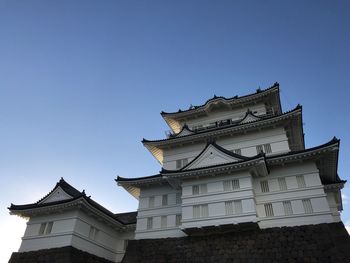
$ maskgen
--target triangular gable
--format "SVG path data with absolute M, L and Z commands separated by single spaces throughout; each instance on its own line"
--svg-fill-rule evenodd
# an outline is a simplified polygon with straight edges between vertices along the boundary
M 59 186 L 57 188 L 46 197 L 38 203 L 48 203 L 60 201 L 74 198 L 68 194 Z
M 248 111 L 243 119 L 239 122 L 240 124 L 245 123 L 251 122 L 253 121 L 260 120 L 261 118 L 255 115 L 250 111 Z
M 216 165 L 235 162 L 240 161 L 244 159 L 244 157 L 240 158 L 239 157 L 239 156 L 232 153 L 232 155 L 227 153 L 229 151 L 219 149 L 219 148 L 212 144 L 211 144 L 206 147 L 204 151 L 198 155 L 195 159 L 182 169 L 187 170 Z M 227 151 L 226 153 L 223 151 Z

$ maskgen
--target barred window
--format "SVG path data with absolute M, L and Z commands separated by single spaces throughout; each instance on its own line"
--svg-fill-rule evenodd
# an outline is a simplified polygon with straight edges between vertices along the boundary
M 150 217 L 148 218 L 147 219 L 147 228 L 148 230 L 153 228 L 153 219 L 154 218 Z
M 192 188 L 192 194 L 195 195 L 199 195 L 199 185 L 193 185 Z
M 263 146 L 261 145 L 257 145 L 256 148 L 256 150 L 258 154 L 262 152 L 263 152 Z
M 233 190 L 239 189 L 240 187 L 239 179 L 235 179 L 233 180 L 232 181 L 232 186 Z
M 290 201 L 283 201 L 283 206 L 285 215 L 292 215 L 293 213 L 292 206 Z
M 226 215 L 232 215 L 234 213 L 233 202 L 234 201 L 226 201 L 225 204 L 225 211 Z
M 264 192 L 269 192 L 269 188 L 268 181 L 266 180 L 260 182 L 261 187 L 261 191 Z
M 278 181 L 279 187 L 281 191 L 283 190 L 287 190 L 287 186 L 285 178 L 284 177 L 282 178 L 278 178 Z
M 193 208 L 193 218 L 200 218 L 200 205 L 194 205 Z
M 305 180 L 303 175 L 297 175 L 296 177 L 298 188 L 305 188 L 306 186 Z
M 229 180 L 225 180 L 224 182 L 223 180 L 223 185 L 224 191 L 231 191 L 231 181 Z
M 270 217 L 274 216 L 273 208 L 272 203 L 268 203 L 264 204 L 264 205 L 266 217 Z
M 309 199 L 303 199 L 302 201 L 305 213 L 313 213 L 313 209 L 312 207 L 311 200 Z
M 201 205 L 201 217 L 208 217 L 209 215 L 208 206 L 206 203 L 205 205 Z
M 264 152 L 267 153 L 272 153 L 271 146 L 271 144 L 264 144 Z

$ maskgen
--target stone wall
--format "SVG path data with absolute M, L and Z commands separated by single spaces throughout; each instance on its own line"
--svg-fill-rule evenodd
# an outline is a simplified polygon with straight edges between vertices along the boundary
M 350 238 L 343 224 L 341 223 L 333 223 L 331 224 L 325 224 L 263 229 L 237 230 L 219 234 L 193 236 L 178 238 L 134 240 L 130 241 L 124 258 L 122 263 L 151 262 L 163 263 L 168 262 L 179 262 L 183 263 L 190 262 L 263 262 L 271 263 L 276 262 L 323 262 L 327 263 L 334 262 L 339 263 L 344 262 L 350 262 Z
M 39 251 L 23 252 L 17 252 L 13 253 L 8 263 L 111 263 L 111 261 L 106 260 L 96 256 L 80 250 L 70 246 L 67 247 L 38 250 Z

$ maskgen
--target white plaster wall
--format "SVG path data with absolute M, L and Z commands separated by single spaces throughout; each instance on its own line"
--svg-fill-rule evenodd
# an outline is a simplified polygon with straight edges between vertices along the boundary
M 336 222 L 331 212 L 329 203 L 319 176 L 319 173 L 315 163 L 310 161 L 296 164 L 288 164 L 278 167 L 270 167 L 270 173 L 267 177 L 261 178 L 254 178 L 253 182 L 257 212 L 259 219 L 259 226 L 263 228 L 277 226 L 292 226 L 299 225 Z M 309 214 L 305 213 L 302 201 L 304 199 L 310 199 L 313 211 L 314 212 Z M 291 201 L 293 215 L 285 215 L 283 205 L 283 201 Z M 274 217 L 266 217 L 264 204 L 271 203 L 273 208 Z M 298 188 L 296 175 L 303 175 L 306 187 Z M 278 178 L 285 178 L 287 187 L 287 190 L 280 190 L 278 182 Z M 260 182 L 267 179 L 269 187 L 269 192 L 262 192 Z
M 70 211 L 65 213 L 59 214 L 52 214 L 43 216 L 39 216 L 29 219 L 25 233 L 23 237 L 19 252 L 31 251 L 35 250 L 52 248 L 56 247 L 71 246 L 71 239 L 75 224 L 76 220 L 77 212 L 75 211 Z M 39 231 L 41 223 L 51 222 L 52 221 L 54 222 L 51 233 L 47 235 L 39 235 Z
M 220 138 L 217 139 L 216 143 L 224 148 L 228 150 L 241 149 L 242 156 L 253 156 L 257 154 L 256 145 L 260 145 L 269 143 L 271 146 L 272 154 L 278 154 L 291 151 L 290 150 L 286 133 L 283 127 L 277 127 L 273 129 L 268 129 L 250 133 Z M 194 159 L 204 148 L 207 145 L 203 142 L 201 143 L 196 143 L 189 145 L 167 149 L 163 150 L 164 159 L 163 162 L 163 166 L 165 169 L 174 170 L 176 169 L 176 160 L 187 158 L 190 161 Z
M 169 185 L 157 185 L 142 188 L 139 199 L 139 206 L 137 220 L 137 224 L 135 234 L 135 239 L 151 238 L 174 237 L 180 237 L 185 235 L 175 223 L 175 219 L 177 214 L 181 214 L 181 204 L 176 204 L 176 193 L 181 193 L 181 190 L 177 190 L 173 188 Z M 147 229 L 147 218 L 151 217 L 153 218 L 153 225 L 152 229 Z M 162 228 L 161 225 L 161 216 L 167 216 L 167 226 Z M 167 194 L 168 198 L 168 205 L 162 206 L 162 196 Z M 153 195 L 155 199 L 153 208 L 149 208 L 149 198 Z
M 183 218 L 182 223 L 182 228 L 187 228 L 209 226 L 227 224 L 235 224 L 245 222 L 256 222 L 256 214 L 254 196 L 251 175 L 246 171 L 244 172 L 239 172 L 223 175 L 217 175 L 210 177 L 192 179 L 188 179 L 182 182 L 183 195 L 182 214 Z M 242 200 L 242 213 L 229 215 L 226 215 L 225 205 L 225 201 L 233 201 L 236 200 Z M 208 203 L 208 209 L 209 213 L 207 217 L 194 218 L 193 211 L 193 205 L 203 205 Z M 240 188 L 235 190 L 225 191 L 224 190 L 223 184 L 225 180 L 232 180 L 237 179 L 239 180 Z M 206 184 L 207 188 L 207 193 L 196 195 L 192 195 L 192 185 Z

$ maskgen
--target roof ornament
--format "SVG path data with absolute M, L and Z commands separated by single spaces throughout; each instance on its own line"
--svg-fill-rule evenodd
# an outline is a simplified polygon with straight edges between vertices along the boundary
M 279 86 L 279 83 L 277 82 L 275 82 L 273 86 Z
M 256 89 L 256 93 L 260 93 L 262 91 L 260 87 L 260 85 L 258 89 Z
M 189 110 L 196 108 L 191 104 L 190 103 Z

